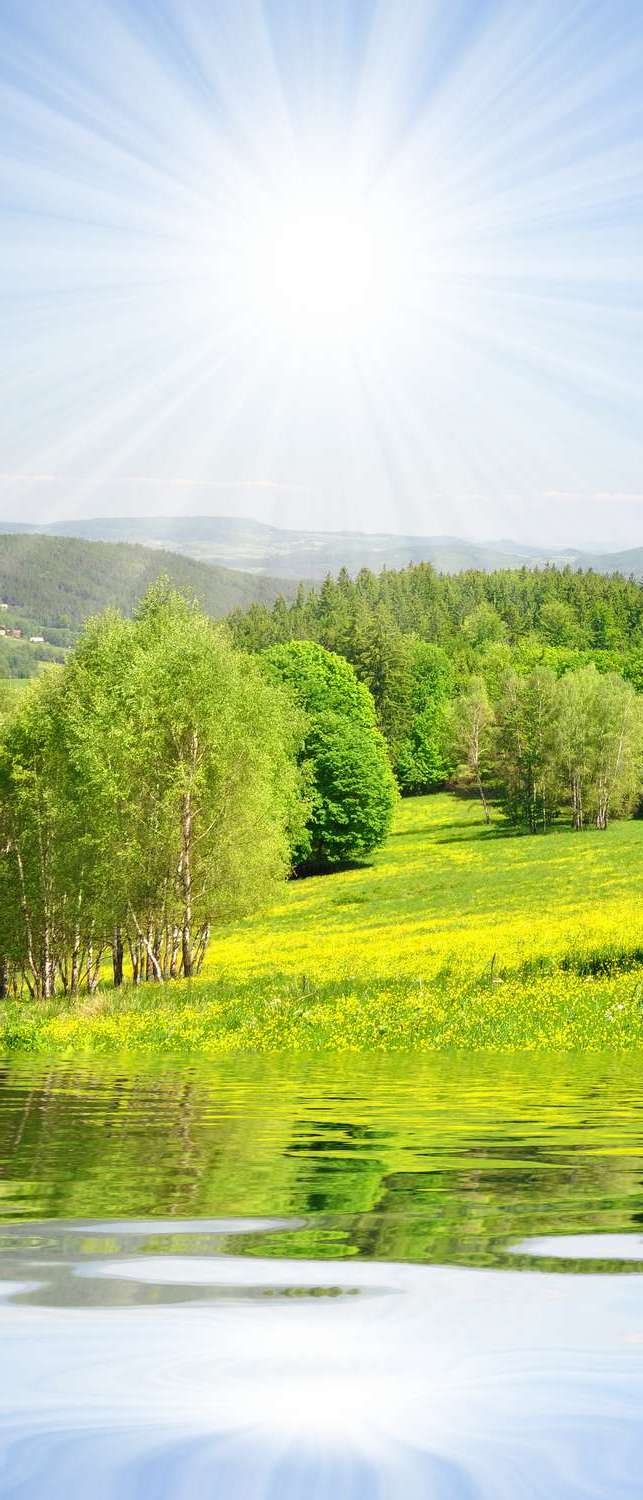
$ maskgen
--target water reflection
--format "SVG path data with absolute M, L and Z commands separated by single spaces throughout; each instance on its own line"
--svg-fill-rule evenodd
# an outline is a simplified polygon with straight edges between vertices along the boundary
M 301 1218 L 297 1235 L 246 1236 L 243 1253 L 497 1265 L 504 1263 L 507 1243 L 547 1234 L 634 1231 L 643 1223 L 643 1083 L 629 1058 L 456 1057 L 399 1055 L 391 1057 L 237 1058 L 214 1065 L 104 1063 L 46 1064 L 24 1061 L 0 1068 L 0 1219 L 206 1218 L 216 1215 Z
M 619 1500 L 640 1495 L 643 1382 L 643 1277 L 606 1275 L 578 1277 L 356 1261 L 336 1263 L 222 1255 L 222 1240 L 231 1233 L 241 1241 L 249 1226 L 175 1225 L 176 1235 L 150 1225 L 34 1225 L 30 1234 L 6 1234 L 0 1256 L 3 1350 L 0 1396 L 3 1414 L 1 1494 L 26 1500 L 84 1500 L 89 1491 L 101 1500 L 254 1497 L 264 1500 L 439 1496 L 446 1500 L 515 1500 L 516 1495 L 562 1500 L 598 1496 Z M 271 1235 L 269 1226 L 253 1225 L 252 1233 Z
M 0 1085 L 0 1496 L 22 1500 L 233 1500 L 639 1500 L 643 1468 L 643 1193 L 642 1092 L 626 1059 L 401 1058 L 238 1059 L 217 1067 L 11 1064 Z

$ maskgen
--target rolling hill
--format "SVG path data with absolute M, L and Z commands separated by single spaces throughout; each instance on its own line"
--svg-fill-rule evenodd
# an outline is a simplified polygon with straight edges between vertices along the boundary
M 287 595 L 294 591 L 294 585 L 268 577 L 242 573 L 138 545 L 87 540 L 31 533 L 23 529 L 19 534 L 0 534 L 0 599 L 10 606 L 0 623 L 21 625 L 31 633 L 45 634 L 54 644 L 69 645 L 88 617 L 111 605 L 129 614 L 151 583 L 166 573 L 177 586 L 195 596 L 211 616 L 221 617 L 237 606 L 247 606 L 255 600 L 272 601 L 280 591 Z
M 383 567 L 400 568 L 412 562 L 430 561 L 440 572 L 457 572 L 471 568 L 493 571 L 499 568 L 534 567 L 549 563 L 560 567 L 591 568 L 600 573 L 620 572 L 643 579 L 643 547 L 623 551 L 592 553 L 569 548 L 536 547 L 505 540 L 479 542 L 444 536 L 426 537 L 350 532 L 330 533 L 280 528 L 244 518 L 201 516 L 151 518 L 92 518 L 23 527 L 0 522 L 0 530 L 41 533 L 49 536 L 78 537 L 89 541 L 122 542 L 172 550 L 197 562 L 263 575 L 273 575 L 292 580 L 317 580 L 344 567 L 353 575 L 363 566 L 379 572 Z

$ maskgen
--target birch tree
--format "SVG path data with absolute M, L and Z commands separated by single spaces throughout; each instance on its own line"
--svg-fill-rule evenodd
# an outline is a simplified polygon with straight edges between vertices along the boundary
M 547 829 L 554 817 L 560 801 L 560 776 L 557 760 L 557 721 L 558 717 L 557 684 L 553 673 L 545 668 L 540 668 L 523 676 L 512 673 L 507 675 L 495 709 L 496 725 L 494 740 L 494 760 L 505 809 L 512 822 L 526 825 L 530 832 Z
M 560 756 L 566 777 L 574 827 L 579 830 L 590 821 L 603 831 L 608 825 L 610 817 L 630 811 L 640 791 L 641 777 L 641 716 L 640 701 L 631 685 L 615 673 L 600 674 L 593 664 L 563 676 L 558 684 Z
M 56 987 L 68 993 L 96 987 L 108 948 L 112 951 L 114 981 L 120 983 L 126 971 L 136 982 L 194 976 L 202 966 L 211 926 L 251 911 L 273 896 L 290 869 L 290 848 L 306 818 L 296 757 L 303 729 L 303 718 L 279 684 L 268 682 L 257 664 L 234 649 L 226 631 L 163 583 L 151 590 L 133 622 L 111 613 L 91 622 L 65 670 L 48 675 L 27 693 L 19 712 L 4 725 L 0 746 L 0 980 L 6 990 L 13 979 L 35 998 L 48 999 Z
M 293 762 L 302 720 L 278 686 L 266 682 L 257 664 L 234 649 L 225 631 L 161 582 L 148 594 L 133 622 L 99 622 L 87 635 L 70 670 L 68 689 L 77 736 L 76 756 L 87 801 L 96 805 L 103 843 L 101 860 L 119 894 L 120 910 L 110 906 L 110 921 L 127 943 L 135 979 L 190 977 L 201 967 L 211 925 L 248 912 L 269 898 L 288 872 L 290 827 L 301 817 L 298 773 Z
M 473 677 L 454 701 L 451 712 L 451 734 L 455 752 L 460 761 L 465 776 L 476 786 L 481 802 L 486 823 L 490 823 L 490 812 L 488 799 L 484 784 L 489 763 L 494 714 L 483 677 Z
M 79 856 L 83 835 L 69 785 L 67 755 L 60 733 L 62 677 L 56 671 L 29 688 L 15 714 L 6 725 L 0 747 L 0 852 L 4 890 L 0 926 L 0 950 L 19 969 L 23 983 L 34 998 L 49 999 L 53 994 L 57 972 L 62 977 L 64 988 L 77 987 L 65 965 L 64 956 L 69 954 L 79 886 Z

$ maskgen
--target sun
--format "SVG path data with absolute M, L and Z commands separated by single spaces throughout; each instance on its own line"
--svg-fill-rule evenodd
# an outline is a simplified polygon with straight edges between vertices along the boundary
M 286 320 L 315 327 L 319 333 L 330 324 L 335 330 L 345 324 L 358 322 L 367 314 L 374 287 L 376 267 L 376 246 L 367 224 L 342 212 L 323 210 L 296 214 L 278 227 L 267 247 L 266 275 L 279 312 Z
M 252 249 L 245 266 L 246 292 L 258 322 L 291 343 L 339 347 L 353 344 L 387 317 L 403 282 L 403 255 L 398 236 L 389 221 L 364 204 L 353 205 L 343 197 L 320 202 L 319 194 L 296 201 L 281 202 L 277 210 L 265 215 L 252 238 Z

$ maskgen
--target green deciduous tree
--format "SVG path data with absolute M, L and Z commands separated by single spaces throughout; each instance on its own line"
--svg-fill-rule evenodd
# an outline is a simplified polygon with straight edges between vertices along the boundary
M 393 762 L 399 786 L 404 793 L 426 792 L 443 783 L 453 768 L 453 760 L 449 754 L 447 726 L 449 706 L 452 693 L 452 671 L 447 654 L 439 647 L 411 636 L 407 640 L 409 686 L 408 691 L 408 728 L 396 747 Z
M 132 623 L 110 613 L 92 623 L 65 669 L 39 683 L 3 730 L 0 753 L 0 882 L 7 897 L 0 915 L 0 949 L 35 994 L 48 997 L 56 981 L 74 991 L 84 977 L 92 988 L 105 947 L 113 947 L 115 978 L 121 977 L 123 948 L 128 947 L 135 979 L 189 977 L 200 968 L 211 924 L 249 912 L 271 897 L 290 869 L 290 845 L 304 824 L 296 762 L 304 722 L 280 686 L 267 680 L 257 663 L 235 650 L 225 631 L 162 582 L 150 591 Z
M 473 611 L 464 618 L 462 625 L 463 636 L 475 650 L 493 642 L 503 640 L 507 632 L 506 624 L 498 611 L 492 604 L 485 600 L 480 603 Z
M 266 900 L 289 869 L 288 827 L 297 817 L 297 781 L 293 759 L 297 743 L 297 722 L 282 694 L 266 681 L 257 665 L 235 651 L 223 630 L 162 583 L 149 592 L 133 623 L 125 626 L 128 647 L 122 652 L 108 622 L 99 622 L 96 633 L 112 661 L 106 662 L 90 631 L 77 656 L 71 673 L 77 724 L 84 704 L 91 702 L 92 734 L 103 747 L 100 752 L 81 730 L 78 753 L 83 756 L 83 781 L 103 810 L 112 832 L 107 860 L 126 898 L 123 919 L 131 944 L 143 955 L 147 977 L 190 976 L 201 962 L 210 925 L 244 913 Z
M 580 829 L 590 821 L 603 830 L 607 827 L 610 817 L 631 810 L 640 792 L 641 778 L 641 708 L 633 687 L 616 673 L 600 674 L 592 664 L 562 677 L 558 685 L 559 710 L 558 735 L 560 763 L 574 828 Z
M 554 598 L 545 600 L 539 612 L 538 623 L 539 635 L 546 644 L 556 647 L 572 647 L 576 644 L 578 637 L 578 623 L 571 606 L 562 600 Z
M 474 676 L 453 702 L 450 719 L 451 742 L 462 769 L 463 776 L 476 787 L 481 801 L 486 822 L 490 822 L 489 802 L 485 787 L 492 751 L 492 734 L 494 715 L 484 679 Z
M 466 776 L 481 788 L 486 774 L 492 781 L 510 821 L 533 832 L 547 829 L 561 809 L 569 809 L 573 828 L 579 830 L 590 824 L 605 830 L 611 817 L 630 812 L 639 799 L 641 786 L 642 728 L 641 701 L 632 685 L 614 672 L 601 672 L 591 663 L 558 676 L 544 665 L 524 673 L 508 672 L 497 690 L 492 709 L 481 678 L 472 679 L 456 701 L 453 728 Z
M 558 714 L 557 683 L 554 674 L 546 668 L 538 668 L 522 677 L 514 673 L 508 674 L 495 706 L 494 771 L 502 789 L 502 801 L 512 822 L 525 824 L 532 833 L 548 827 L 556 813 L 560 795 L 560 777 L 557 762 L 557 730 Z
M 311 803 L 305 838 L 296 841 L 295 858 L 299 868 L 326 868 L 364 857 L 381 843 L 390 829 L 396 792 L 385 743 L 377 727 L 373 699 L 364 684 L 359 682 L 352 667 L 341 657 L 312 642 L 296 641 L 270 649 L 264 656 L 266 672 L 285 684 L 307 716 L 308 725 L 301 756 Z

